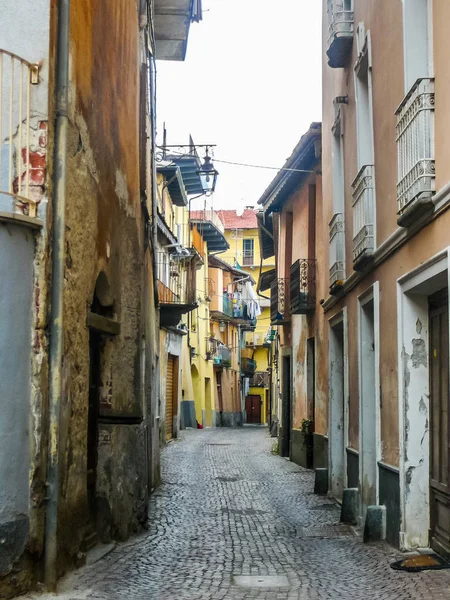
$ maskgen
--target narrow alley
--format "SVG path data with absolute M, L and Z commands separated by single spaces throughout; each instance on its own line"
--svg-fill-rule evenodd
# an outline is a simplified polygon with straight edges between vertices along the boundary
M 263 599 L 330 599 L 345 598 L 371 600 L 398 600 L 450 598 L 450 571 L 439 571 L 411 574 L 393 571 L 389 566 L 400 554 L 386 544 L 364 545 L 352 527 L 339 524 L 339 507 L 333 500 L 313 494 L 313 473 L 271 452 L 275 442 L 268 435 L 267 428 L 248 426 L 241 429 L 188 430 L 162 452 L 162 485 L 151 497 L 148 532 L 118 546 L 103 559 L 72 574 L 60 583 L 58 598 L 67 600 L 86 599 L 168 600 L 172 599 L 207 600 L 256 598 Z

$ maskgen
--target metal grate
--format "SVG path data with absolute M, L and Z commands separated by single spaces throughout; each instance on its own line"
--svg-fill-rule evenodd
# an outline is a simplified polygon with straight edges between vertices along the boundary
M 435 193 L 434 114 L 435 106 L 434 79 L 424 78 L 416 81 L 396 112 L 397 118 L 397 138 L 398 172 L 397 197 L 399 214 L 403 213 L 409 206 L 420 198 L 429 197 Z
M 315 309 L 316 297 L 316 259 L 299 259 L 291 265 L 290 274 L 290 304 L 291 314 L 304 314 Z
M 271 285 L 271 322 L 273 325 L 282 324 L 290 319 L 290 279 L 275 279 Z
M 365 255 L 372 255 L 374 248 L 374 169 L 373 165 L 366 165 L 361 168 L 352 184 L 353 194 L 353 261 L 355 262 L 361 259 Z
M 329 283 L 330 287 L 342 284 L 345 278 L 345 264 L 344 260 L 345 252 L 344 222 L 342 213 L 336 213 L 333 217 L 329 224 L 329 262 L 330 266 L 329 277 Z

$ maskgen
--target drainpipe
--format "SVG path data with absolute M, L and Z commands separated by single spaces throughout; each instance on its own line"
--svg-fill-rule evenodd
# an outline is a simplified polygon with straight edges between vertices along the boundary
M 56 57 L 56 79 L 55 88 L 56 110 L 53 190 L 53 228 L 52 251 L 52 285 L 50 339 L 49 444 L 47 475 L 48 490 L 45 529 L 45 582 L 48 589 L 54 592 L 57 582 L 57 536 L 59 493 L 59 448 L 60 406 L 62 394 L 62 367 L 64 332 L 63 327 L 63 302 L 65 247 L 65 213 L 67 156 L 69 55 L 70 0 L 58 0 L 57 44 Z

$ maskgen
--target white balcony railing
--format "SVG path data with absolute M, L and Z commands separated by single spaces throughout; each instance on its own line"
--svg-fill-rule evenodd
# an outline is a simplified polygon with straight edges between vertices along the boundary
M 401 214 L 420 198 L 429 197 L 435 193 L 435 165 L 434 142 L 434 79 L 424 78 L 416 81 L 396 112 L 397 118 L 398 183 L 397 188 L 398 213 Z
M 329 25 L 328 34 L 328 48 L 336 37 L 343 36 L 353 36 L 354 18 L 354 13 L 351 9 L 351 0 L 328 0 L 328 21 Z
M 330 287 L 342 284 L 345 278 L 344 245 L 345 243 L 343 213 L 336 213 L 333 217 L 329 224 L 329 244 L 330 260 L 329 283 Z
M 32 94 L 31 87 L 39 83 L 39 65 L 31 63 L 8 51 L 0 49 L 0 210 L 14 213 L 18 212 L 31 217 L 36 217 L 38 199 L 34 196 L 36 179 L 43 176 L 44 167 L 32 163 L 40 162 L 41 156 L 39 145 L 39 133 L 38 128 L 32 128 Z M 35 150 L 32 159 L 30 157 L 31 149 Z
M 373 165 L 366 165 L 361 168 L 352 184 L 353 206 L 353 259 L 354 263 L 371 255 L 374 249 L 374 169 Z

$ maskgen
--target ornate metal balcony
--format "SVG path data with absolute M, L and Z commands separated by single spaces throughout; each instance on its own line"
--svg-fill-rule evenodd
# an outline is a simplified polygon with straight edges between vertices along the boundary
M 315 310 L 316 300 L 316 259 L 300 259 L 291 265 L 290 274 L 290 304 L 291 314 L 306 314 Z
M 275 279 L 271 285 L 271 325 L 282 325 L 290 321 L 290 279 Z
M 416 81 L 396 112 L 397 120 L 398 186 L 397 184 L 398 222 L 400 226 L 410 226 L 423 214 L 433 210 L 432 196 L 435 192 L 435 160 L 434 137 L 434 108 L 435 104 L 434 79 L 424 78 Z
M 354 21 L 354 14 L 352 8 L 352 0 L 328 0 L 328 19 L 329 27 L 328 31 L 327 52 L 329 66 L 333 68 L 341 68 L 345 66 L 350 55 L 353 41 Z
M 266 371 L 262 371 L 258 372 L 255 372 L 251 380 L 250 381 L 250 387 L 259 387 L 268 388 L 269 386 L 269 373 Z
M 365 165 L 360 170 L 352 184 L 353 206 L 353 261 L 355 270 L 362 270 L 371 261 L 374 249 L 374 169 L 373 165 Z
M 218 340 L 214 338 L 209 338 L 209 350 L 207 353 L 207 359 L 213 361 L 214 366 L 219 367 L 223 367 L 227 368 L 231 367 L 232 359 L 232 353 L 229 347 Z
M 329 239 L 330 249 L 329 247 L 330 259 L 329 282 L 331 294 L 337 293 L 338 290 L 342 288 L 345 278 L 345 261 L 344 263 L 345 249 L 344 222 L 342 213 L 336 213 L 333 217 L 329 224 Z
M 160 321 L 162 326 L 176 326 L 179 322 L 182 315 L 193 310 L 197 307 L 196 298 L 196 271 L 195 264 L 188 258 L 181 256 L 161 252 L 158 253 L 156 262 L 158 297 L 160 308 Z

